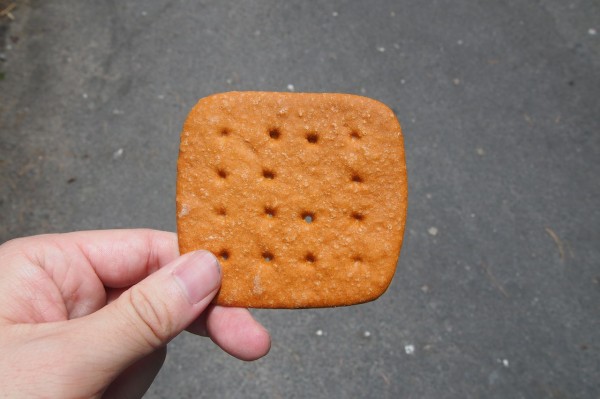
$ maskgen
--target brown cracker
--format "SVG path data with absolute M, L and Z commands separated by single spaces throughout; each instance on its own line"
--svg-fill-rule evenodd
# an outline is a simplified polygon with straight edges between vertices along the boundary
M 356 95 L 315 93 L 231 92 L 214 95 L 201 99 L 188 116 L 181 135 L 177 185 L 177 218 L 180 253 L 207 248 L 219 257 L 223 272 L 222 286 L 214 302 L 221 305 L 262 308 L 298 308 L 348 305 L 376 299 L 386 290 L 394 274 L 402 242 L 407 208 L 407 179 L 401 128 L 392 111 L 380 102 Z

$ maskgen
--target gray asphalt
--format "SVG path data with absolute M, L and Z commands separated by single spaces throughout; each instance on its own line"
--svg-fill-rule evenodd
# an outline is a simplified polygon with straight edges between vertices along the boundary
M 596 1 L 368 1 L 259 1 L 22 1 L 0 25 L 0 240 L 40 233 L 104 228 L 147 227 L 175 231 L 175 181 L 179 134 L 186 114 L 198 99 L 215 92 L 246 90 L 343 92 L 366 95 L 392 106 L 403 126 L 409 177 L 409 208 L 405 242 L 394 281 L 386 294 L 374 303 L 335 309 L 253 312 L 273 335 L 271 354 L 255 363 L 243 363 L 223 353 L 209 341 L 184 334 L 171 342 L 166 363 L 146 398 L 599 398 L 600 390 L 600 3 Z

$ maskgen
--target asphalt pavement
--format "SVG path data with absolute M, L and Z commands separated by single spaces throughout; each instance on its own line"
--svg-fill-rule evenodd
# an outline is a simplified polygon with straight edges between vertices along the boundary
M 222 352 L 211 341 L 183 333 L 170 344 L 166 363 L 145 398 L 599 398 L 600 392 L 600 2 L 592 0 L 420 1 L 100 1 L 2 1 L 18 6 L 0 17 L 0 243 L 17 236 L 88 229 L 145 227 L 175 231 L 175 181 L 179 134 L 186 115 L 199 98 L 218 92 L 241 90 L 356 93 L 382 101 L 395 110 L 404 132 L 409 182 L 409 207 L 405 240 L 395 277 L 387 293 L 376 302 L 343 308 L 311 310 L 264 310 L 252 312 L 272 333 L 271 353 L 256 362 L 244 363 Z

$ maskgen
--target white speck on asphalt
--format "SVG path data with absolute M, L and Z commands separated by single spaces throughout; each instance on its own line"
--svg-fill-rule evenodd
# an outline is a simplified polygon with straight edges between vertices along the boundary
M 438 233 L 438 229 L 435 227 L 432 227 L 428 228 L 428 233 L 433 236 L 436 236 Z
M 458 40 L 457 43 L 459 45 L 463 45 L 464 41 L 463 43 L 463 40 Z
M 591 27 L 588 31 L 588 34 L 592 36 L 596 35 L 597 33 L 596 29 L 592 28 Z
M 339 15 L 338 12 L 334 11 L 333 10 L 332 15 L 333 17 L 337 17 Z
M 385 47 L 381 46 L 378 46 L 377 49 L 377 51 L 382 52 L 382 53 L 385 52 Z
M 503 358 L 502 363 L 504 367 L 509 367 L 509 363 L 508 359 L 504 359 Z
M 480 147 L 476 148 L 476 153 L 481 156 L 483 156 L 485 153 L 484 149 Z
M 453 81 L 454 85 L 459 85 L 461 83 L 460 79 L 456 78 L 454 78 Z
M 368 331 L 364 331 L 363 335 L 365 338 L 369 338 L 371 335 L 372 334 Z
M 315 334 L 318 336 L 323 336 L 324 334 L 323 330 L 319 329 L 320 330 L 316 330 Z
M 86 99 L 88 98 L 88 94 L 87 93 L 83 93 L 82 96 L 85 100 Z
M 410 355 L 414 354 L 415 350 L 415 349 L 414 345 L 410 344 L 404 346 L 405 353 L 408 355 Z
M 292 92 L 295 90 L 294 85 L 292 84 L 288 84 L 287 87 L 288 90 Z
M 116 160 L 120 159 L 123 155 L 124 150 L 122 149 L 124 148 L 118 148 L 113 154 L 113 159 Z

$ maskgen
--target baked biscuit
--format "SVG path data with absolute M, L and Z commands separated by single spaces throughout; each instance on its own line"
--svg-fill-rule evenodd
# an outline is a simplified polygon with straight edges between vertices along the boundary
M 348 305 L 370 301 L 380 296 L 388 287 L 394 274 L 402 243 L 407 209 L 407 177 L 401 128 L 392 111 L 380 102 L 356 95 L 317 93 L 229 92 L 202 98 L 188 116 L 181 135 L 176 197 L 178 237 L 181 254 L 202 248 L 210 250 L 219 257 L 223 275 L 221 288 L 214 301 L 219 305 L 260 308 L 304 308 Z

